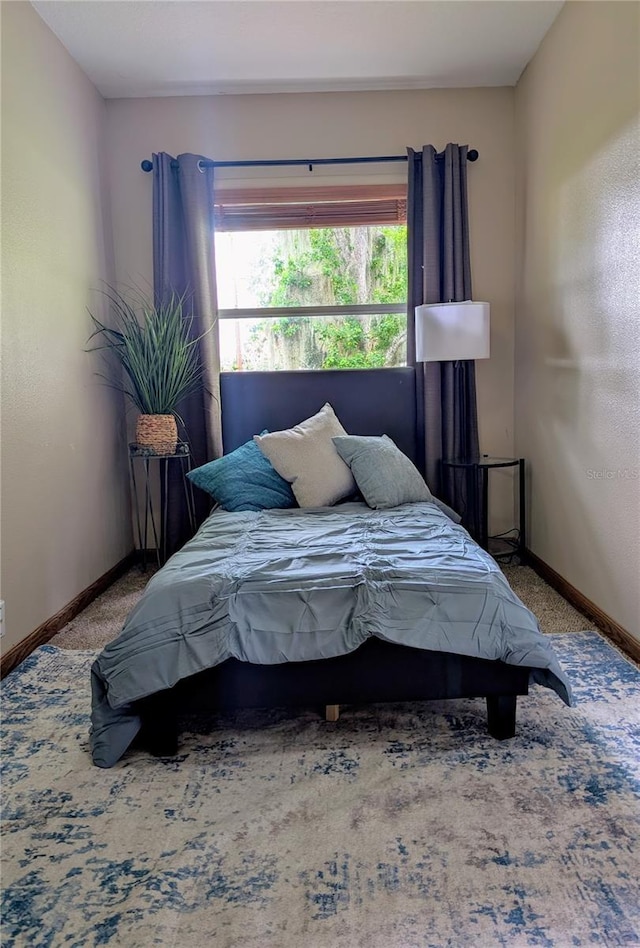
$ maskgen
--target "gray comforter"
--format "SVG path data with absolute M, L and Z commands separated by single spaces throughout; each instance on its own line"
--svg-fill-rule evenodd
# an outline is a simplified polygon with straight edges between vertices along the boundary
M 433 503 L 417 503 L 379 511 L 354 502 L 330 508 L 273 510 L 239 513 L 213 512 L 192 540 L 153 577 L 117 639 L 107 645 L 92 666 L 93 699 L 91 741 L 94 764 L 111 767 L 127 749 L 141 725 L 132 703 L 231 657 L 248 662 L 267 664 L 335 657 L 352 651 L 373 635 L 393 643 L 484 658 L 532 668 L 531 680 L 554 689 L 567 704 L 572 704 L 570 686 L 533 614 L 517 599 L 495 561 Z

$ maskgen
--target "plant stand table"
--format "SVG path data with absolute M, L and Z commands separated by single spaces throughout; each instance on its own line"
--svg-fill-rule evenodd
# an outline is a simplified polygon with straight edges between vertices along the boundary
M 521 564 L 525 562 L 526 554 L 525 513 L 525 462 L 523 458 L 508 458 L 483 455 L 472 459 L 457 459 L 445 460 L 441 462 L 443 469 L 459 469 L 465 472 L 467 479 L 467 488 L 471 496 L 479 487 L 480 493 L 480 535 L 475 538 L 481 547 L 491 553 L 495 559 L 517 555 Z M 517 534 L 514 536 L 489 536 L 488 527 L 488 480 L 489 472 L 498 468 L 518 468 L 518 527 L 508 532 Z
M 185 494 L 186 505 L 191 531 L 195 533 L 196 523 L 193 487 L 186 475 L 192 468 L 190 445 L 186 442 L 178 442 L 175 453 L 171 454 L 157 454 L 147 447 L 134 443 L 129 444 L 129 463 L 139 547 L 143 569 L 146 569 L 148 552 L 153 552 L 159 568 L 167 560 L 167 533 L 169 466 L 172 462 L 180 465 Z M 158 475 L 157 482 L 160 489 L 160 519 L 158 524 L 156 513 L 157 500 L 154 494 L 151 471 L 152 465 L 156 466 Z M 143 474 L 140 497 L 136 475 L 136 464 L 142 465 Z M 148 546 L 152 538 L 153 547 Z

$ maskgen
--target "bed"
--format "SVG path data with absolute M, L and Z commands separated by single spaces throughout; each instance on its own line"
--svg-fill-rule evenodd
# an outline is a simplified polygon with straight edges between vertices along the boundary
M 153 754 L 176 753 L 180 714 L 246 707 L 313 706 L 332 709 L 334 719 L 340 706 L 385 701 L 486 697 L 489 733 L 501 740 L 515 734 L 517 697 L 527 693 L 532 682 L 553 688 L 568 705 L 572 703 L 570 686 L 534 616 L 517 599 L 496 563 L 432 500 L 378 510 L 353 500 L 334 506 L 239 512 L 213 511 L 193 539 L 154 576 L 118 638 L 104 649 L 92 668 L 92 754 L 95 765 L 109 767 L 117 762 L 134 740 L 143 738 Z M 415 378 L 412 368 L 380 370 L 222 374 L 222 400 L 225 453 L 230 452 L 264 429 L 285 430 L 330 402 L 347 431 L 364 435 L 388 435 L 409 458 L 416 461 Z

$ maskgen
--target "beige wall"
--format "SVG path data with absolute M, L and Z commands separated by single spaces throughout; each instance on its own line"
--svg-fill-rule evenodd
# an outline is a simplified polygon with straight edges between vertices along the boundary
M 107 103 L 113 221 L 117 276 L 120 281 L 151 282 L 151 227 L 152 177 L 140 171 L 140 161 L 158 150 L 175 154 L 190 151 L 218 159 L 293 158 L 404 154 L 407 144 L 417 148 L 429 142 L 440 148 L 450 141 L 468 143 L 480 151 L 480 160 L 469 167 L 469 194 L 471 214 L 474 296 L 492 303 L 492 361 L 478 364 L 479 412 L 482 450 L 507 455 L 513 451 L 513 332 L 515 244 L 514 227 L 514 141 L 513 88 L 392 92 L 259 95 L 112 100 Z M 406 165 L 357 166 L 310 174 L 305 169 L 292 178 L 290 170 L 268 173 L 255 169 L 218 173 L 221 186 L 240 175 L 245 187 L 276 179 L 283 185 L 305 182 L 369 182 L 406 179 Z M 511 480 L 504 475 L 493 483 L 494 528 L 512 526 Z
M 83 351 L 90 330 L 86 306 L 96 299 L 91 290 L 112 274 L 112 252 L 104 234 L 110 232 L 103 169 L 105 102 L 28 3 L 2 3 L 2 596 L 6 602 L 5 635 L 2 640 L 3 652 L 23 638 L 121 559 L 132 548 L 126 455 L 120 400 L 95 377 L 96 359 Z
M 637 3 L 567 2 L 515 90 L 518 156 L 517 211 L 519 249 L 516 336 L 516 446 L 530 463 L 530 543 L 531 549 L 634 635 L 640 638 L 640 238 L 639 113 L 639 9 Z

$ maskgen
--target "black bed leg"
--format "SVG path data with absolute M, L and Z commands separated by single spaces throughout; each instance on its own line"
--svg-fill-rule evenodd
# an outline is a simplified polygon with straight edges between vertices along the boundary
M 487 697 L 488 732 L 499 741 L 515 737 L 516 727 L 516 717 L 517 695 L 493 695 Z
M 163 693 L 146 698 L 144 702 L 143 723 L 143 741 L 150 753 L 155 757 L 175 756 L 178 751 L 178 725 L 176 712 L 170 696 Z

